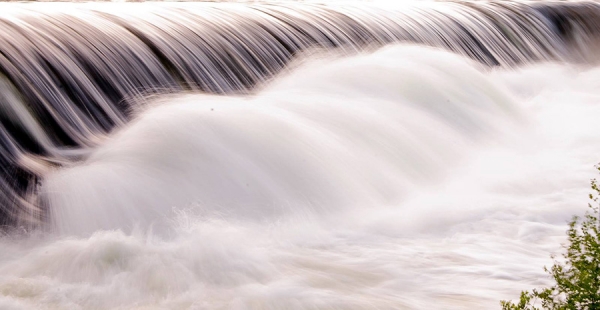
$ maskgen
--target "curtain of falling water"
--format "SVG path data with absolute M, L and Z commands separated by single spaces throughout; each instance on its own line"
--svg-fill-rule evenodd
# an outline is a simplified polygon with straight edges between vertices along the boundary
M 128 99 L 155 93 L 165 93 L 189 90 L 220 94 L 246 93 L 278 73 L 300 52 L 320 48 L 354 52 L 395 42 L 411 42 L 444 48 L 474 59 L 486 65 L 511 67 L 526 63 L 549 60 L 574 61 L 589 61 L 587 48 L 594 44 L 600 7 L 597 3 L 518 3 L 514 2 L 450 3 L 422 3 L 395 9 L 362 5 L 334 6 L 293 4 L 134 4 L 122 6 L 66 5 L 59 11 L 48 6 L 27 4 L 14 5 L 0 15 L 1 124 L 0 129 L 0 221 L 7 225 L 30 225 L 43 221 L 45 213 L 36 195 L 40 180 L 49 167 L 73 163 L 83 158 L 114 128 L 127 123 L 136 101 Z

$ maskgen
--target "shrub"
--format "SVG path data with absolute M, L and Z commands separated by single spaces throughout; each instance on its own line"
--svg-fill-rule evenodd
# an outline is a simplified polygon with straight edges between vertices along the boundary
M 563 262 L 555 261 L 551 268 L 543 268 L 554 279 L 555 285 L 539 290 L 535 289 L 530 292 L 522 291 L 518 303 L 507 301 L 501 301 L 502 310 L 540 310 L 544 309 L 555 310 L 600 310 L 600 251 L 599 228 L 599 202 L 600 190 L 597 180 L 593 179 L 591 183 L 592 192 L 589 196 L 593 203 L 588 204 L 590 210 L 581 218 L 576 216 L 570 221 L 567 233 L 568 243 L 563 246 L 567 252 L 562 254 Z M 600 165 L 595 167 L 600 171 Z

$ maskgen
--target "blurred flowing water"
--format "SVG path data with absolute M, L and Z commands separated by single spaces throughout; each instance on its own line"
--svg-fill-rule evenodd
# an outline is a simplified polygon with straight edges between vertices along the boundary
M 517 298 L 519 291 L 548 283 L 542 267 L 551 263 L 550 254 L 559 252 L 569 218 L 586 210 L 589 182 L 600 152 L 600 93 L 600 73 L 595 55 L 600 5 L 592 2 L 529 3 L 507 2 L 416 2 L 409 5 L 371 4 L 306 4 L 170 3 L 4 4 L 0 19 L 0 177 L 0 204 L 4 232 L 0 240 L 0 309 L 493 309 L 501 299 Z

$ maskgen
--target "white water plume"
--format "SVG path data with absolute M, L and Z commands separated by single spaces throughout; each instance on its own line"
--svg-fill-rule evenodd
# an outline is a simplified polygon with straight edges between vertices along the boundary
M 218 213 L 225 218 L 234 217 L 268 218 L 281 213 L 318 214 L 341 207 L 394 204 L 413 187 L 428 183 L 444 173 L 476 141 L 493 137 L 494 133 L 519 118 L 509 96 L 495 86 L 470 63 L 454 55 L 417 47 L 401 47 L 327 64 L 321 60 L 283 78 L 252 97 L 226 97 L 191 95 L 163 99 L 99 148 L 81 165 L 59 171 L 44 180 L 42 192 L 49 202 L 49 211 L 60 232 L 92 232 L 98 229 L 122 228 L 161 222 L 171 209 L 178 210 L 192 205 L 201 212 Z
M 64 3 L 60 5 L 33 3 L 10 3 L 2 6 L 0 17 L 0 71 L 5 94 L 0 99 L 0 223 L 10 229 L 24 224 L 28 230 L 45 224 L 47 215 L 41 207 L 37 190 L 48 166 L 68 166 L 84 157 L 115 130 L 119 130 L 131 120 L 130 111 L 137 109 L 135 98 L 146 95 L 194 91 L 230 95 L 255 92 L 256 88 L 289 68 L 289 63 L 308 51 L 319 49 L 345 54 L 373 49 L 400 42 L 408 42 L 445 49 L 470 58 L 488 66 L 515 67 L 542 61 L 555 61 L 592 64 L 596 62 L 598 35 L 596 21 L 600 15 L 600 4 L 589 1 L 547 3 L 510 1 L 457 2 L 419 1 L 397 5 L 354 2 L 334 5 L 286 2 L 280 3 L 155 3 Z
M 584 211 L 589 183 L 600 147 L 598 112 L 600 70 L 545 63 L 513 71 L 490 71 L 452 54 L 421 47 L 396 46 L 371 54 L 336 60 L 314 60 L 275 81 L 251 97 L 225 97 L 192 94 L 161 99 L 98 148 L 84 164 L 58 170 L 44 180 L 42 191 L 50 203 L 56 234 L 13 241 L 8 237 L 0 241 L 4 250 L 0 254 L 0 308 L 17 309 L 494 309 L 500 299 L 515 298 L 519 290 L 543 284 L 542 265 L 550 263 L 549 253 L 558 251 L 570 216 Z

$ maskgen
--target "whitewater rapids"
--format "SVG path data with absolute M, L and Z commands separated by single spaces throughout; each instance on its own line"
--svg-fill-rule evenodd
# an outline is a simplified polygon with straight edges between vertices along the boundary
M 600 72 L 599 68 L 557 64 L 540 64 L 515 70 L 493 70 L 447 52 L 416 46 L 392 46 L 373 53 L 343 58 L 324 56 L 307 59 L 249 96 L 173 95 L 149 99 L 133 121 L 110 136 L 82 163 L 57 169 L 44 177 L 40 192 L 50 211 L 49 233 L 5 236 L 0 242 L 0 309 L 494 309 L 500 300 L 516 298 L 520 290 L 546 284 L 542 267 L 551 263 L 550 254 L 558 252 L 571 215 L 584 213 L 588 190 L 600 149 L 599 98 Z

